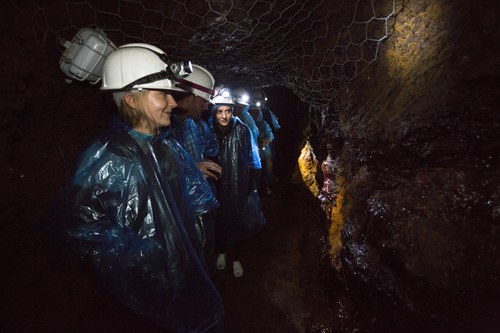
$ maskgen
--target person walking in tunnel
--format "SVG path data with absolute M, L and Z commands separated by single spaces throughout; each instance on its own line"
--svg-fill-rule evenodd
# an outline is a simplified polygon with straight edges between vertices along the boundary
M 234 116 L 238 117 L 243 123 L 247 125 L 251 132 L 251 140 L 253 147 L 253 151 L 256 155 L 255 158 L 258 162 L 257 166 L 258 170 L 260 170 L 262 167 L 260 159 L 257 139 L 259 135 L 259 130 L 253 118 L 248 111 L 250 107 L 250 97 L 245 89 L 241 88 L 237 88 L 230 91 L 234 99 L 235 104 L 234 105 L 233 112 Z M 260 177 L 260 171 L 256 172 L 256 182 Z
M 170 130 L 172 135 L 187 152 L 203 173 L 210 184 L 213 191 L 215 191 L 215 181 L 220 177 L 222 168 L 212 160 L 218 158 L 218 143 L 212 131 L 208 129 L 208 124 L 200 117 L 203 112 L 208 110 L 209 101 L 214 93 L 215 80 L 210 72 L 201 66 L 193 64 L 193 71 L 187 78 L 177 78 L 176 87 L 183 89 L 186 93 L 178 93 L 177 106 L 173 111 Z M 214 274 L 216 269 L 215 236 L 214 232 L 215 222 L 215 210 L 204 213 L 195 217 L 196 232 L 203 249 L 205 262 L 210 275 Z
M 270 187 L 272 180 L 272 176 L 271 172 L 272 168 L 271 155 L 271 148 L 270 144 L 274 141 L 274 136 L 270 127 L 263 118 L 260 107 L 253 99 L 248 113 L 252 116 L 259 131 L 259 135 L 257 139 L 259 150 L 259 154 L 262 165 L 262 171 L 260 179 L 257 185 L 258 191 L 261 196 L 268 195 L 271 193 Z
M 253 150 L 251 130 L 237 117 L 233 116 L 234 99 L 228 90 L 223 90 L 213 99 L 212 114 L 211 120 L 219 143 L 220 161 L 223 170 L 221 179 L 217 180 L 217 196 L 220 203 L 217 216 L 216 233 L 219 254 L 217 260 L 217 267 L 220 271 L 226 267 L 226 254 L 232 257 L 233 276 L 240 278 L 243 274 L 243 268 L 240 259 L 242 242 L 259 232 L 264 226 L 266 222 L 261 209 L 260 200 L 255 185 L 255 174 L 261 165 Z
M 273 164 L 276 154 L 276 143 L 278 139 L 277 131 L 281 128 L 277 117 L 271 109 L 267 106 L 268 99 L 263 89 L 259 88 L 252 91 L 252 98 L 254 101 L 256 106 L 259 107 L 262 114 L 263 119 L 269 126 L 271 130 L 274 139 L 270 141 L 269 145 L 270 155 L 269 163 L 267 165 L 268 168 L 264 176 L 268 185 L 268 191 L 270 194 L 270 188 L 274 183 L 276 179 L 273 173 Z
M 115 50 L 104 60 L 101 91 L 112 92 L 113 99 L 118 108 L 118 114 L 108 132 L 98 139 L 83 153 L 75 174 L 43 219 L 47 235 L 54 248 L 53 254 L 63 256 L 67 253 L 75 253 L 91 269 L 85 270 L 98 284 L 97 288 L 105 298 L 109 296 L 134 312 L 171 332 L 218 332 L 222 330 L 224 310 L 221 298 L 201 262 L 192 216 L 214 209 L 218 204 L 204 176 L 182 147 L 163 130 L 170 125 L 171 111 L 177 105 L 172 93 L 181 89 L 174 87 L 174 80 L 182 73 L 174 72 L 162 49 L 148 44 L 137 43 L 124 45 Z

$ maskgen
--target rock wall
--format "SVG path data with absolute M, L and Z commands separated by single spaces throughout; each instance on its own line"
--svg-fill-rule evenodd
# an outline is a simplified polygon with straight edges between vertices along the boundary
M 384 45 L 377 65 L 369 68 L 346 90 L 337 97 L 332 108 L 323 111 L 322 116 L 337 119 L 326 124 L 320 132 L 321 142 L 316 148 L 327 153 L 332 188 L 323 191 L 331 194 L 329 200 L 333 208 L 331 235 L 333 256 L 342 258 L 337 272 L 352 294 L 356 295 L 359 307 L 372 314 L 366 317 L 371 331 L 474 331 L 489 332 L 499 325 L 500 221 L 500 174 L 498 162 L 500 147 L 499 77 L 500 61 L 498 45 L 500 30 L 494 18 L 500 7 L 487 1 L 402 1 L 393 20 L 393 31 Z M 337 245 L 339 228 L 342 246 Z

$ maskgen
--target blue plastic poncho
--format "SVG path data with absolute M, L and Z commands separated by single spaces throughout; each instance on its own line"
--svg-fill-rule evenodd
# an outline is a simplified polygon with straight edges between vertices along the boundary
M 188 118 L 181 120 L 177 115 L 172 115 L 171 120 L 171 126 L 169 131 L 175 139 L 187 152 L 195 162 L 203 162 L 203 147 L 202 134 L 199 127 L 192 118 Z
M 208 136 L 208 133 L 202 133 L 200 126 L 190 117 L 183 119 L 176 115 L 172 115 L 171 120 L 171 125 L 168 132 L 185 149 L 188 154 L 196 163 L 204 161 L 205 145 L 206 138 L 203 136 Z M 194 218 L 195 228 L 198 240 L 201 246 L 202 256 L 204 263 L 211 276 L 215 271 L 216 257 L 215 248 L 215 238 L 214 229 L 215 227 L 214 214 L 204 211 L 208 214 L 196 214 Z M 218 145 L 214 135 L 212 132 L 212 139 L 215 143 L 216 149 L 212 149 L 211 153 L 215 152 L 218 156 Z M 212 190 L 214 186 L 212 179 L 206 179 L 210 184 Z
M 273 131 L 274 132 L 281 128 L 280 127 L 278 120 L 278 119 L 274 113 L 266 106 L 262 106 L 261 109 L 261 110 L 263 114 L 263 118 L 269 125 Z
M 259 130 L 255 123 L 254 118 L 250 115 L 249 110 L 250 106 L 245 106 L 241 112 L 241 116 L 240 118 L 249 128 L 252 133 L 252 134 L 256 139 L 259 135 Z
M 220 297 L 202 265 L 193 242 L 195 237 L 191 218 L 196 212 L 211 209 L 216 203 L 201 174 L 175 141 L 165 138 L 153 138 L 142 135 L 119 124 L 114 131 L 96 142 L 83 153 L 76 174 L 44 217 L 46 228 L 55 239 L 61 242 L 62 247 L 66 244 L 82 258 L 88 260 L 103 286 L 122 303 L 138 314 L 148 318 L 172 332 L 204 332 L 221 325 L 223 318 L 223 305 Z
M 263 119 L 263 114 L 261 110 L 257 109 L 258 111 L 256 118 L 254 120 L 259 132 L 259 136 L 257 138 L 258 142 L 267 140 L 268 142 L 272 142 L 274 139 L 274 135 L 271 128 L 267 122 Z M 259 149 L 261 145 L 259 143 Z
M 206 121 L 200 118 L 196 122 L 200 130 L 202 138 L 203 148 L 203 158 L 214 158 L 219 156 L 219 150 L 218 143 L 212 128 L 208 124 Z
M 257 139 L 259 146 L 259 154 L 261 161 L 262 167 L 264 174 L 264 180 L 267 185 L 269 185 L 271 181 L 272 177 L 271 173 L 272 167 L 272 159 L 271 161 L 272 153 L 271 143 L 274 139 L 274 136 L 272 130 L 268 124 L 263 118 L 261 110 L 258 110 L 258 113 L 256 113 L 255 123 L 259 131 L 259 136 Z
M 259 152 L 259 147 L 257 139 L 259 135 L 259 130 L 253 118 L 248 111 L 251 106 L 245 106 L 241 113 L 241 117 L 238 117 L 243 123 L 247 125 L 250 130 L 251 134 L 252 153 L 254 154 L 253 160 L 255 161 L 252 167 L 256 169 L 261 169 L 262 167 Z
M 261 210 L 260 201 L 256 191 L 250 187 L 250 168 L 255 164 L 254 160 L 255 156 L 252 145 L 252 137 L 249 129 L 238 117 L 232 117 L 228 126 L 222 130 L 214 123 L 215 133 L 219 142 L 220 164 L 223 170 L 221 179 L 217 182 L 217 195 L 220 205 L 218 210 L 216 232 L 218 239 L 228 244 L 250 237 L 261 230 L 266 222 Z

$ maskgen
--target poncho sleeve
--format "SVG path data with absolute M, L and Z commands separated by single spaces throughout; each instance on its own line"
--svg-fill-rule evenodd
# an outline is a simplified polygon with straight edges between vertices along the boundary
M 219 206 L 219 204 L 208 182 L 203 174 L 188 154 L 175 139 L 170 138 L 168 139 L 164 139 L 163 144 L 169 147 L 176 152 L 175 156 L 177 165 L 179 166 L 179 173 L 184 179 L 184 186 L 186 187 L 189 200 L 195 216 L 202 214 L 215 209 Z

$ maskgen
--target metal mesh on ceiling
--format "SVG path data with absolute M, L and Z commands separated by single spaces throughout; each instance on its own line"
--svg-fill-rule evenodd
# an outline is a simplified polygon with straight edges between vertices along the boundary
M 335 96 L 364 70 L 377 59 L 380 44 L 388 35 L 388 20 L 395 12 L 395 0 L 325 0 L 303 1 L 260 0 L 254 1 L 232 0 L 189 0 L 183 1 L 133 0 L 95 1 L 61 0 L 57 1 L 27 1 L 12 3 L 32 26 L 36 43 L 44 47 L 59 47 L 58 38 L 70 40 L 80 28 L 89 26 L 101 28 L 116 45 L 134 42 L 145 42 L 159 46 L 175 60 L 188 59 L 209 69 L 214 75 L 218 83 L 248 87 L 274 85 L 281 85 L 289 88 L 303 100 L 318 108 L 330 105 Z

